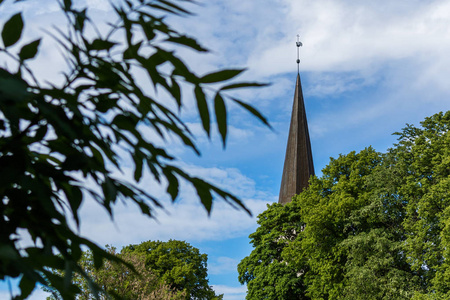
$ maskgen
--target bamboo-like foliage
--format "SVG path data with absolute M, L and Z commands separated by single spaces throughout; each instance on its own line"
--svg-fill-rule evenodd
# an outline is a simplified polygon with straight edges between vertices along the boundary
M 72 273 L 77 272 L 88 280 L 93 291 L 98 294 L 99 289 L 78 264 L 85 246 L 92 251 L 94 266 L 99 268 L 105 259 L 119 261 L 114 256 L 98 247 L 94 242 L 80 236 L 69 224 L 69 220 L 74 219 L 78 227 L 80 222 L 79 207 L 90 196 L 113 216 L 113 205 L 120 200 L 137 204 L 144 215 L 151 216 L 154 209 L 163 205 L 152 194 L 150 189 L 141 189 L 138 184 L 146 170 L 160 183 L 167 186 L 167 192 L 173 201 L 178 197 L 180 181 L 184 181 L 193 186 L 204 208 L 210 213 L 214 198 L 222 199 L 235 207 L 248 211 L 240 199 L 200 178 L 195 177 L 176 165 L 174 158 L 165 146 L 158 146 L 147 136 L 141 134 L 140 128 L 148 127 L 161 138 L 175 137 L 199 155 L 194 137 L 177 112 L 186 104 L 184 89 L 191 90 L 198 108 L 198 116 L 206 133 L 211 134 L 211 120 L 214 116 L 224 147 L 227 135 L 227 103 L 233 101 L 267 125 L 266 119 L 256 110 L 240 100 L 227 96 L 227 91 L 239 88 L 259 86 L 263 84 L 247 82 L 229 82 L 241 73 L 242 69 L 224 69 L 201 75 L 196 74 L 172 48 L 179 46 L 188 48 L 195 52 L 208 52 L 196 40 L 171 28 L 164 15 L 190 15 L 184 7 L 191 0 L 134 0 L 112 1 L 113 11 L 110 24 L 98 24 L 89 17 L 89 7 L 81 7 L 77 1 L 65 0 L 59 2 L 61 11 L 67 17 L 67 28 L 59 26 L 48 31 L 54 38 L 54 47 L 61 47 L 69 67 L 60 86 L 35 77 L 27 61 L 39 58 L 40 38 L 22 46 L 22 33 L 27 24 L 21 12 L 13 15 L 2 25 L 0 52 L 9 57 L 10 62 L 0 69 L 0 281 L 7 277 L 20 278 L 21 299 L 27 297 L 38 283 L 44 285 L 51 284 L 64 299 L 72 299 L 80 290 L 71 283 Z M 134 163 L 134 180 L 125 180 L 113 175 L 121 169 L 120 161 L 122 152 L 128 153 Z M 25 229 L 36 245 L 22 249 L 15 241 L 20 229 Z M 64 270 L 64 277 L 49 272 L 48 268 Z M 144 89 L 138 81 L 149 83 Z M 151 85 L 158 93 L 153 93 L 149 92 Z

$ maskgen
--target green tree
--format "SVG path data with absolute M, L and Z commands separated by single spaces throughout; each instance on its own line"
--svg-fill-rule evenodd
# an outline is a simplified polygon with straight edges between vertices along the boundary
M 52 34 L 55 42 L 53 46 L 61 48 L 69 66 L 60 85 L 45 83 L 45 78 L 36 78 L 27 61 L 39 58 L 40 38 L 27 43 L 21 40 L 24 24 L 21 11 L 9 17 L 2 27 L 0 53 L 10 59 L 0 70 L 0 280 L 10 277 L 20 279 L 21 298 L 26 298 L 38 283 L 45 285 L 50 284 L 65 299 L 72 299 L 80 290 L 76 285 L 70 284 L 73 272 L 86 276 L 78 262 L 82 256 L 82 247 L 87 247 L 92 251 L 94 267 L 99 269 L 105 258 L 115 261 L 119 260 L 90 241 L 80 236 L 68 221 L 73 219 L 78 227 L 80 222 L 79 209 L 86 197 L 91 197 L 113 215 L 114 204 L 119 200 L 136 204 L 144 214 L 151 216 L 154 208 L 162 205 L 158 199 L 137 185 L 144 172 L 150 173 L 158 181 L 167 185 L 167 192 L 174 201 L 179 194 L 179 180 L 186 181 L 194 187 L 203 206 L 209 213 L 214 196 L 247 211 L 242 202 L 231 194 L 177 167 L 173 157 L 166 147 L 157 145 L 140 130 L 147 126 L 163 139 L 169 136 L 178 138 L 184 145 L 199 154 L 192 134 L 181 119 L 178 112 L 186 101 L 183 96 L 187 90 L 192 92 L 204 130 L 209 136 L 211 132 L 211 117 L 215 116 L 218 131 L 225 146 L 227 131 L 227 102 L 234 102 L 267 124 L 266 120 L 251 106 L 226 94 L 233 89 L 258 86 L 262 84 L 243 82 L 227 82 L 242 73 L 242 69 L 224 69 L 201 75 L 192 70 L 173 49 L 180 45 L 199 53 L 207 51 L 194 39 L 173 29 L 166 21 L 165 15 L 190 15 L 184 5 L 192 0 L 129 0 L 113 1 L 113 11 L 107 24 L 97 24 L 90 16 L 88 8 L 78 2 L 74 6 L 71 0 L 60 0 L 60 10 L 67 18 L 67 24 L 58 26 Z M 125 180 L 113 175 L 119 171 L 123 151 L 134 161 L 134 180 Z M 16 242 L 17 237 L 24 228 L 35 244 L 24 249 Z M 49 269 L 65 270 L 64 277 L 52 274 Z M 136 81 L 136 74 L 149 88 L 143 88 Z M 0 1 L 1 7 L 9 1 Z M 155 97 L 150 88 L 158 92 Z
M 394 166 L 400 175 L 401 183 L 398 189 L 398 194 L 407 202 L 404 223 L 406 231 L 405 251 L 409 262 L 414 270 L 420 273 L 425 282 L 425 292 L 417 295 L 417 299 L 448 299 L 450 295 L 450 232 L 449 228 L 450 211 L 450 112 L 436 114 L 424 120 L 420 129 L 409 124 L 399 135 L 399 143 L 391 152 L 397 159 Z
M 91 251 L 84 251 L 79 263 L 85 273 L 89 275 L 98 285 L 102 290 L 99 294 L 99 299 L 109 299 L 113 296 L 121 299 L 140 300 L 181 300 L 185 299 L 185 292 L 176 291 L 163 281 L 158 279 L 154 272 L 145 265 L 145 255 L 138 253 L 116 253 L 115 248 L 107 247 L 107 251 L 112 255 L 116 255 L 126 262 L 133 266 L 133 270 L 121 263 L 116 262 L 106 261 L 102 267 L 98 269 L 94 267 L 93 256 Z M 82 291 L 76 297 L 77 300 L 86 300 L 97 299 L 89 285 L 89 283 L 82 275 L 75 273 L 72 278 L 72 282 Z M 51 300 L 62 299 L 57 290 L 43 286 L 43 290 L 53 294 L 46 299 Z M 64 271 L 58 270 L 53 270 L 53 274 L 58 274 L 64 277 Z
M 354 152 L 331 159 L 320 178 L 314 177 L 310 178 L 310 186 L 286 206 L 274 205 L 258 217 L 260 226 L 250 237 L 255 249 L 239 265 L 239 280 L 248 284 L 247 299 L 260 299 L 284 299 L 280 292 L 275 289 L 277 282 L 271 278 L 276 278 L 274 270 L 281 260 L 286 270 L 302 270 L 302 272 L 283 272 L 287 282 L 295 280 L 301 281 L 304 287 L 296 291 L 298 297 L 317 299 L 448 299 L 450 295 L 449 243 L 450 181 L 450 111 L 424 119 L 420 128 L 409 125 L 399 134 L 399 142 L 385 154 L 378 153 L 369 147 L 358 153 Z M 271 288 L 272 293 L 261 292 L 263 278 Z M 288 233 L 279 229 L 282 224 L 295 234 L 287 239 Z
M 149 241 L 136 245 L 131 245 L 124 248 L 122 252 L 126 253 L 142 255 L 145 257 L 145 266 L 151 270 L 158 278 L 160 282 L 168 284 L 175 290 L 185 293 L 185 299 L 200 300 L 218 300 L 222 299 L 223 295 L 216 295 L 214 291 L 209 285 L 207 277 L 207 255 L 200 253 L 198 249 L 183 241 L 169 240 L 168 242 L 156 241 Z
M 267 210 L 258 216 L 258 221 L 259 226 L 256 231 L 250 235 L 251 243 L 254 249 L 249 256 L 244 258 L 238 265 L 239 279 L 241 284 L 247 283 L 248 293 L 246 298 L 250 300 L 267 299 L 276 299 L 280 300 L 297 299 L 309 299 L 304 294 L 303 274 L 305 273 L 306 264 L 294 264 L 288 263 L 285 256 L 289 243 L 296 239 L 301 231 L 304 225 L 300 215 L 299 201 L 294 201 L 284 206 L 280 204 L 276 203 L 269 205 Z
M 404 209 L 399 202 L 400 198 L 390 195 L 396 195 L 394 173 L 389 171 L 389 167 L 384 156 L 369 147 L 359 153 L 352 152 L 332 161 L 323 171 L 323 178 L 311 180 L 311 187 L 296 199 L 301 202 L 301 214 L 305 222 L 305 229 L 302 233 L 302 240 L 295 241 L 292 246 L 293 250 L 300 248 L 304 259 L 307 258 L 310 269 L 305 278 L 307 285 L 307 294 L 313 299 L 410 299 L 419 279 L 406 262 L 403 248 L 404 240 L 404 230 L 402 224 Z M 291 256 L 295 257 L 295 252 L 291 252 Z

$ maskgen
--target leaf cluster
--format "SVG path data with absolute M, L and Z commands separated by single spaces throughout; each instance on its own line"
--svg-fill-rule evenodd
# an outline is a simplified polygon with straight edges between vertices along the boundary
M 170 240 L 166 242 L 158 241 L 149 241 L 136 245 L 131 245 L 124 248 L 122 252 L 126 254 L 141 255 L 145 258 L 145 267 L 151 270 L 157 276 L 160 283 L 168 284 L 173 290 L 178 291 L 184 294 L 183 299 L 199 299 L 218 300 L 222 299 L 223 295 L 216 295 L 214 291 L 209 284 L 207 270 L 207 255 L 200 253 L 198 249 L 184 241 Z
M 188 15 L 189 11 L 184 7 L 191 0 L 133 0 L 113 1 L 112 23 L 108 24 L 106 32 L 99 30 L 95 20 L 90 18 L 88 7 L 81 7 L 70 0 L 59 1 L 61 11 L 67 19 L 67 28 L 59 26 L 50 34 L 64 55 L 69 67 L 60 86 L 35 77 L 28 63 L 32 59 L 39 59 L 40 38 L 21 46 L 25 21 L 21 12 L 10 17 L 2 26 L 0 52 L 10 58 L 13 67 L 0 67 L 0 280 L 10 277 L 20 279 L 20 299 L 28 297 L 37 284 L 50 285 L 65 299 L 72 299 L 80 290 L 71 280 L 74 273 L 81 274 L 96 294 L 100 289 L 77 262 L 82 258 L 82 247 L 87 247 L 92 251 L 94 267 L 100 269 L 105 259 L 121 261 L 91 241 L 80 236 L 70 223 L 74 220 L 77 228 L 80 223 L 79 208 L 86 199 L 93 199 L 113 217 L 113 207 L 119 200 L 137 205 L 142 213 L 151 217 L 154 209 L 163 205 L 151 193 L 151 188 L 142 189 L 139 184 L 145 173 L 151 174 L 158 184 L 167 185 L 167 193 L 174 202 L 179 194 L 181 180 L 193 186 L 204 208 L 210 213 L 214 198 L 219 198 L 238 208 L 248 211 L 239 198 L 200 178 L 190 175 L 176 164 L 175 159 L 164 145 L 158 145 L 142 128 L 148 129 L 164 140 L 170 137 L 180 140 L 184 146 L 200 154 L 192 134 L 178 114 L 187 100 L 182 96 L 187 88 L 194 96 L 199 118 L 207 135 L 211 133 L 211 119 L 213 115 L 225 147 L 227 132 L 227 101 L 236 103 L 266 124 L 266 119 L 252 107 L 237 99 L 227 96 L 226 92 L 237 88 L 261 86 L 263 84 L 247 82 L 229 82 L 244 71 L 231 69 L 218 70 L 204 75 L 197 75 L 169 45 L 186 47 L 195 52 L 207 52 L 194 38 L 174 30 L 166 21 L 164 15 Z M 122 159 L 132 159 L 134 178 L 129 180 L 122 177 Z M 29 234 L 34 245 L 22 248 L 18 242 L 22 237 L 19 233 L 23 229 Z M 48 268 L 64 270 L 64 276 L 50 272 Z
M 107 252 L 120 258 L 125 261 L 133 267 L 132 269 L 121 263 L 107 261 L 100 269 L 96 269 L 93 264 L 93 256 L 91 251 L 84 251 L 79 263 L 83 270 L 100 286 L 102 290 L 99 294 L 99 299 L 111 299 L 112 297 L 120 299 L 147 300 L 180 300 L 185 299 L 185 292 L 179 292 L 174 290 L 167 284 L 156 276 L 145 264 L 145 256 L 137 253 L 117 253 L 114 247 L 107 247 Z M 77 300 L 85 300 L 96 299 L 96 297 L 92 292 L 86 279 L 82 275 L 75 273 L 72 279 L 73 283 L 82 291 L 76 297 Z M 62 298 L 57 289 L 44 287 L 45 291 L 52 293 L 46 300 L 57 300 Z M 52 270 L 53 274 L 65 275 L 63 270 Z
M 304 265 L 287 263 L 289 259 L 286 249 L 289 244 L 297 238 L 298 233 L 302 231 L 304 224 L 300 215 L 299 210 L 298 202 L 291 202 L 284 206 L 277 203 L 269 205 L 267 210 L 258 216 L 258 222 L 259 226 L 256 231 L 250 235 L 251 241 L 254 248 L 250 255 L 245 258 L 238 264 L 239 280 L 241 284 L 247 283 L 248 291 L 246 299 L 307 299 L 304 297 L 305 289 L 301 275 L 305 272 Z

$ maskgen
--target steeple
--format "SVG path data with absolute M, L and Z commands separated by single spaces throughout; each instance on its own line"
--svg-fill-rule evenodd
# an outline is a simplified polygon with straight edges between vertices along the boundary
M 284 204 L 290 202 L 293 196 L 299 193 L 308 186 L 308 181 L 311 175 L 314 175 L 314 170 L 311 146 L 305 109 L 300 76 L 299 71 L 297 76 L 289 134 L 283 171 L 280 191 L 278 203 Z M 297 41 L 297 49 L 302 46 L 301 42 Z M 297 57 L 297 64 L 300 63 L 299 57 Z

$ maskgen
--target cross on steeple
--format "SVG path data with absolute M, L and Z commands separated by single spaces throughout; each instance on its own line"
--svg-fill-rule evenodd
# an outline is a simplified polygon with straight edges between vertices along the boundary
M 297 35 L 297 40 L 296 44 L 297 48 L 297 58 L 298 72 L 299 74 L 299 66 L 300 62 L 299 55 L 299 48 L 303 45 L 300 41 L 299 39 L 300 37 L 298 33 Z

